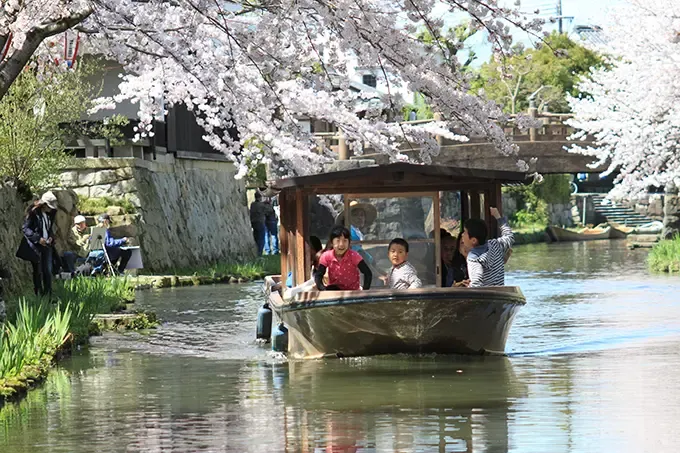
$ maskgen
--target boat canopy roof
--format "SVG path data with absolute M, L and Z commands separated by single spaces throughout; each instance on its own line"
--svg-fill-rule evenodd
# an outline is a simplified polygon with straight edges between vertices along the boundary
M 294 189 L 300 189 L 317 193 L 353 193 L 410 192 L 440 190 L 455 190 L 474 189 L 486 187 L 492 184 L 524 183 L 527 179 L 527 174 L 519 171 L 503 171 L 405 163 L 395 163 L 386 165 L 372 166 L 320 174 L 280 179 L 275 181 L 272 188 L 277 190 Z

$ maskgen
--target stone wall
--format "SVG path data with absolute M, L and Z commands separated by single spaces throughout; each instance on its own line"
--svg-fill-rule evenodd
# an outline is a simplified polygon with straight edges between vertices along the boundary
M 103 159 L 80 159 L 78 168 L 71 168 L 62 175 L 62 184 L 81 196 L 93 198 L 114 197 L 127 199 L 137 209 L 135 214 L 113 215 L 113 235 L 117 237 L 133 237 L 133 242 L 141 246 L 145 270 L 157 272 L 174 267 L 197 266 L 217 261 L 253 258 L 256 253 L 247 208 L 244 182 L 234 179 L 235 167 L 226 162 L 186 159 L 175 159 L 170 162 L 161 163 L 129 158 Z
M 23 221 L 26 204 L 22 203 L 18 197 L 15 189 L 9 186 L 0 185 L 0 265 L 11 273 L 8 289 L 17 289 L 22 286 L 29 288 L 31 287 L 31 269 L 28 263 L 15 257 L 15 254 L 22 237 L 21 229 Z

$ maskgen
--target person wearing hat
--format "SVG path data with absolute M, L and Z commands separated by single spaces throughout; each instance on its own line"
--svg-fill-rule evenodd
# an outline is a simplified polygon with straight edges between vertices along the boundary
M 62 261 L 64 264 L 67 272 L 74 273 L 78 261 L 84 261 L 87 257 L 89 252 L 88 248 L 88 244 L 90 237 L 87 226 L 85 217 L 81 215 L 77 215 L 74 219 L 74 226 L 70 229 L 67 241 L 68 250 L 65 251 L 62 256 Z
M 30 262 L 32 267 L 34 289 L 35 295 L 51 295 L 52 287 L 53 252 L 54 238 L 53 227 L 57 206 L 57 197 L 49 190 L 45 193 L 28 208 L 22 227 L 23 238 L 15 256 Z
M 110 232 L 111 218 L 107 213 L 98 216 L 98 221 L 101 227 L 106 228 L 105 240 L 104 241 L 105 250 L 112 265 L 114 265 L 119 259 L 118 271 L 119 275 L 123 273 L 132 255 L 132 250 L 120 248 L 130 242 L 126 236 L 121 239 L 116 239 L 112 237 Z

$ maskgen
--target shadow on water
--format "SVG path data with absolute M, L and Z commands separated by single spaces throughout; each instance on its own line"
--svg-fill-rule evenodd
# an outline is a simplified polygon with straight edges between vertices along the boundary
M 145 334 L 111 334 L 94 340 L 91 350 L 64 362 L 40 389 L 30 393 L 28 399 L 0 410 L 0 451 L 4 452 L 280 452 L 586 452 L 590 451 L 653 452 L 675 451 L 680 438 L 676 428 L 680 418 L 680 319 L 679 278 L 648 275 L 644 264 L 645 252 L 627 250 L 621 241 L 589 243 L 521 246 L 516 249 L 508 266 L 507 283 L 520 286 L 529 301 L 516 318 L 508 343 L 508 357 L 398 356 L 293 362 L 282 361 L 253 341 L 256 311 L 263 300 L 259 285 L 183 288 L 139 293 L 138 306 L 156 311 L 165 322 L 158 331 Z

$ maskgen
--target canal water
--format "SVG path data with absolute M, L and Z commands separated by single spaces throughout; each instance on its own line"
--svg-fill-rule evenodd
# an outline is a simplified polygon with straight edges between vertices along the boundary
M 253 341 L 255 314 L 263 299 L 258 285 L 181 288 L 138 293 L 138 306 L 155 310 L 166 323 L 154 333 L 109 334 L 93 340 L 91 348 L 62 363 L 42 387 L 31 392 L 23 402 L 0 409 L 0 453 L 57 452 L 607 452 L 674 452 L 680 448 L 680 278 L 650 275 L 645 268 L 646 250 L 627 250 L 623 240 L 588 243 L 540 244 L 517 247 L 508 265 L 507 284 L 521 286 L 529 303 L 518 314 L 507 345 L 508 357 L 418 357 L 396 356 L 287 363 Z

